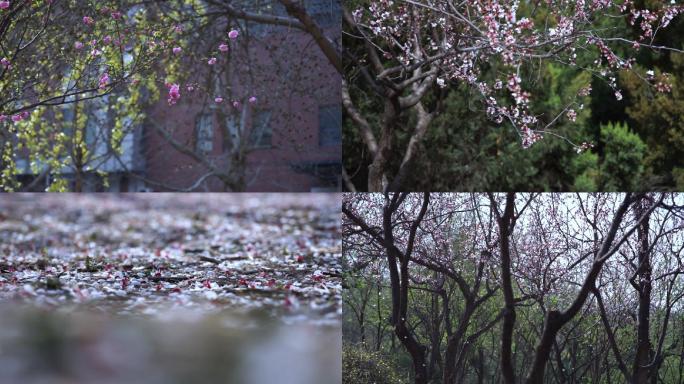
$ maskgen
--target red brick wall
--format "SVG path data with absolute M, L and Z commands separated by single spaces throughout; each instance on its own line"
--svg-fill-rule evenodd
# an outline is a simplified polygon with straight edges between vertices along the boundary
M 301 32 L 281 28 L 276 33 L 255 38 L 241 36 L 240 44 L 247 44 L 249 54 L 236 47 L 231 50 L 229 63 L 223 63 L 226 67 L 213 69 L 230 71 L 232 75 L 227 77 L 231 83 L 232 95 L 220 95 L 228 99 L 256 94 L 259 100 L 252 110 L 263 108 L 271 110 L 272 148 L 254 150 L 247 155 L 247 191 L 308 191 L 314 188 L 330 186 L 319 178 L 296 171 L 293 166 L 320 162 L 341 163 L 341 146 L 319 147 L 319 123 L 318 108 L 327 105 L 340 105 L 340 77 L 310 37 Z M 149 182 L 151 190 L 167 190 L 188 188 L 207 172 L 205 167 L 189 156 L 176 149 L 155 130 L 153 124 L 159 124 L 173 131 L 173 139 L 194 148 L 195 118 L 204 110 L 213 112 L 215 117 L 213 152 L 207 156 L 225 170 L 226 164 L 222 150 L 224 137 L 218 123 L 219 112 L 227 114 L 236 112 L 227 100 L 212 111 L 214 92 L 197 91 L 190 93 L 182 86 L 179 104 L 170 107 L 166 101 L 166 89 L 162 90 L 159 101 L 149 110 L 144 129 L 144 154 L 146 165 L 146 176 L 149 180 L 163 184 L 168 188 Z M 223 190 L 222 184 L 214 177 L 206 180 L 198 190 Z M 198 67 L 199 78 L 209 76 L 208 67 Z

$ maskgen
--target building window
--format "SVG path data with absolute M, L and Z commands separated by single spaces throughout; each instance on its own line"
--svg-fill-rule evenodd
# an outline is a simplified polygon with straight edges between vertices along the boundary
M 214 134 L 213 123 L 213 116 L 210 114 L 201 114 L 196 119 L 196 151 L 202 153 L 211 153 L 213 149 L 213 138 Z
M 338 104 L 334 106 L 324 106 L 319 108 L 319 146 L 330 146 L 341 145 L 341 108 Z
M 270 111 L 260 111 L 253 116 L 252 127 L 249 142 L 251 147 L 260 148 L 270 148 L 272 145 L 272 132 L 270 123 L 271 113 Z
M 339 26 L 341 23 L 341 2 L 337 0 L 306 0 L 304 3 L 306 9 L 310 16 L 322 27 L 330 27 Z
M 223 151 L 225 152 L 237 149 L 240 145 L 241 128 L 241 124 L 240 119 L 236 116 L 231 114 L 226 117 L 227 135 L 228 136 L 224 136 L 223 145 Z

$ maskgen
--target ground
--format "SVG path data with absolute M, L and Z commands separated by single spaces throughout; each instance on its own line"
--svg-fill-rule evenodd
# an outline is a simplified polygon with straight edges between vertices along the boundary
M 206 374 L 223 382 L 262 382 L 269 379 L 269 369 L 244 369 L 245 364 L 259 366 L 259 358 L 271 354 L 285 361 L 300 359 L 298 372 L 288 382 L 281 369 L 271 372 L 282 382 L 320 383 L 321 377 L 331 378 L 338 371 L 341 306 L 341 253 L 339 195 L 301 195 L 139 194 L 135 195 L 17 195 L 0 197 L 0 296 L 4 303 L 0 310 L 18 332 L 0 332 L 1 345 L 28 345 L 25 337 L 8 337 L 15 334 L 46 333 L 52 349 L 66 346 L 77 355 L 91 356 L 77 341 L 86 336 L 106 346 L 128 350 L 118 338 L 107 334 L 121 328 L 140 336 L 142 345 L 156 345 L 154 359 L 130 359 L 133 364 L 147 361 L 146 368 L 158 367 L 160 383 L 181 377 L 194 378 Z M 93 371 L 65 363 L 43 367 L 30 350 L 22 360 L 0 348 L 0 370 L 14 372 L 16 379 L 39 381 L 50 375 L 72 382 L 88 382 Z M 231 380 L 223 370 L 205 369 L 201 361 L 212 361 L 214 352 L 227 362 L 220 365 L 231 372 Z M 181 347 L 162 348 L 158 343 L 169 338 L 169 328 Z M 98 332 L 82 335 L 81 331 L 91 329 L 77 324 L 100 324 Z M 28 376 L 29 367 L 38 363 L 44 376 Z M 99 379 L 132 380 L 119 374 L 96 375 Z M 200 364 L 166 365 L 178 360 L 199 359 Z M 233 356 L 238 345 L 242 345 L 244 362 Z M 136 368 L 123 364 L 123 372 L 132 373 Z M 107 358 L 97 362 L 112 371 Z M 284 354 L 293 342 L 301 347 Z M 301 377 L 311 364 L 318 368 Z M 279 366 L 269 358 L 271 370 Z M 225 344 L 234 345 L 228 353 Z

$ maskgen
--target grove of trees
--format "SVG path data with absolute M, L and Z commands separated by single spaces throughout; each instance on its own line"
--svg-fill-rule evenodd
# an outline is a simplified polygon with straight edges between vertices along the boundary
M 630 193 L 552 194 L 514 193 L 501 194 L 389 193 L 381 194 L 346 194 L 343 203 L 343 254 L 346 271 L 344 301 L 344 383 L 355 383 L 354 377 L 372 377 L 374 383 L 643 383 L 684 383 L 684 195 L 663 193 Z
M 683 181 L 682 76 L 684 29 L 681 3 L 667 0 L 621 1 L 550 0 L 546 1 L 427 1 L 421 0 L 375 1 L 356 0 L 344 2 L 344 51 L 345 81 L 343 85 L 345 176 L 349 191 L 468 191 L 495 190 L 556 191 L 681 189 Z

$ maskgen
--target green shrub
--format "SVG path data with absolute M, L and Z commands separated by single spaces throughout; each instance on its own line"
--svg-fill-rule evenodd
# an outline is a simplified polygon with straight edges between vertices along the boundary
M 369 352 L 358 346 L 351 346 L 345 345 L 343 348 L 343 384 L 402 384 L 407 382 L 399 374 L 389 359 L 378 352 Z
M 610 123 L 600 126 L 601 138 L 603 145 L 603 157 L 599 158 L 597 154 L 590 152 L 585 152 L 574 159 L 572 163 L 573 171 L 576 176 L 574 182 L 574 189 L 581 191 L 624 191 L 639 190 L 643 189 L 643 162 L 647 148 L 639 136 L 633 133 L 625 123 Z
M 610 124 L 601 127 L 601 136 L 602 140 L 605 144 L 605 155 L 601 166 L 601 170 L 603 189 L 609 191 L 618 191 L 640 189 L 638 186 L 643 170 L 642 162 L 646 151 L 646 146 L 636 134 L 632 133 L 628 127 L 624 124 Z

